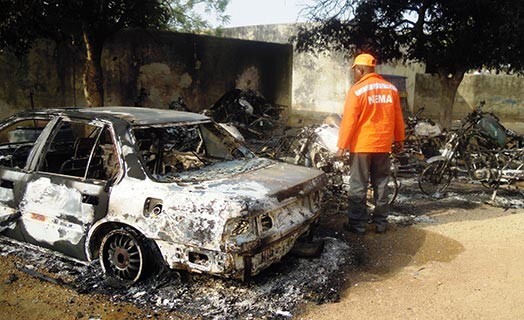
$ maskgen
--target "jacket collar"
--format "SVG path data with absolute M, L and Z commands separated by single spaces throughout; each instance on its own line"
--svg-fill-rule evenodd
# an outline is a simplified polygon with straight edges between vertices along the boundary
M 382 78 L 380 75 L 374 72 L 373 73 L 369 73 L 365 75 L 357 82 L 354 84 L 358 84 L 367 80 L 368 79 L 373 77 Z

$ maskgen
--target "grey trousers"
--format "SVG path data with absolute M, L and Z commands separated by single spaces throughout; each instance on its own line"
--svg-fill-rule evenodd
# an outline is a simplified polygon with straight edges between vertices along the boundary
M 357 228 L 365 228 L 369 220 L 369 216 L 366 206 L 366 200 L 369 183 L 371 184 L 373 190 L 375 209 L 373 213 L 373 222 L 377 225 L 386 225 L 389 211 L 388 197 L 391 191 L 389 190 L 388 183 L 390 175 L 390 164 L 389 153 L 351 153 L 350 157 L 349 204 L 349 224 Z

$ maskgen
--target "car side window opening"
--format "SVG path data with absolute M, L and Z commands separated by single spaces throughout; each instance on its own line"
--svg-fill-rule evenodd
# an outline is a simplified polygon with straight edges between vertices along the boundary
M 236 151 L 243 148 L 238 141 L 224 130 L 220 128 L 213 123 L 203 123 L 201 124 L 194 124 L 176 125 L 160 127 L 138 127 L 133 129 L 140 155 L 147 170 L 154 176 L 163 176 L 191 170 L 196 170 L 213 163 L 245 157 L 247 154 L 247 148 L 245 153 Z
M 37 139 L 40 135 L 45 127 L 49 123 L 50 119 L 25 118 L 0 129 L 0 166 L 2 166 L 21 169 L 25 167 L 29 155 Z
M 115 145 L 111 137 L 111 133 L 107 127 L 72 121 L 62 121 L 57 129 L 54 136 L 49 144 L 43 159 L 40 164 L 40 171 L 90 179 L 103 180 L 109 180 L 118 174 L 120 165 L 117 156 Z

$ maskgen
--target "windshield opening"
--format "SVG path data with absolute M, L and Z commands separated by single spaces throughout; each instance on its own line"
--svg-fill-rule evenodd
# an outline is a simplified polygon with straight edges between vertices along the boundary
M 164 126 L 135 127 L 133 131 L 138 149 L 144 165 L 151 176 L 158 180 L 162 180 L 187 171 L 194 171 L 219 162 L 254 157 L 250 151 L 219 125 L 211 123 L 187 124 Z

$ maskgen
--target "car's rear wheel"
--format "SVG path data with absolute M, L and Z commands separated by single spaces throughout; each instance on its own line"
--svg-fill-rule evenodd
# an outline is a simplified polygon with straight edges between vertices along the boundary
M 111 284 L 128 285 L 132 285 L 141 279 L 149 273 L 148 267 L 146 269 L 147 259 L 150 254 L 150 250 L 142 236 L 133 230 L 126 228 L 112 230 L 106 234 L 102 240 L 100 250 L 100 260 L 102 268 L 106 276 L 111 282 Z

